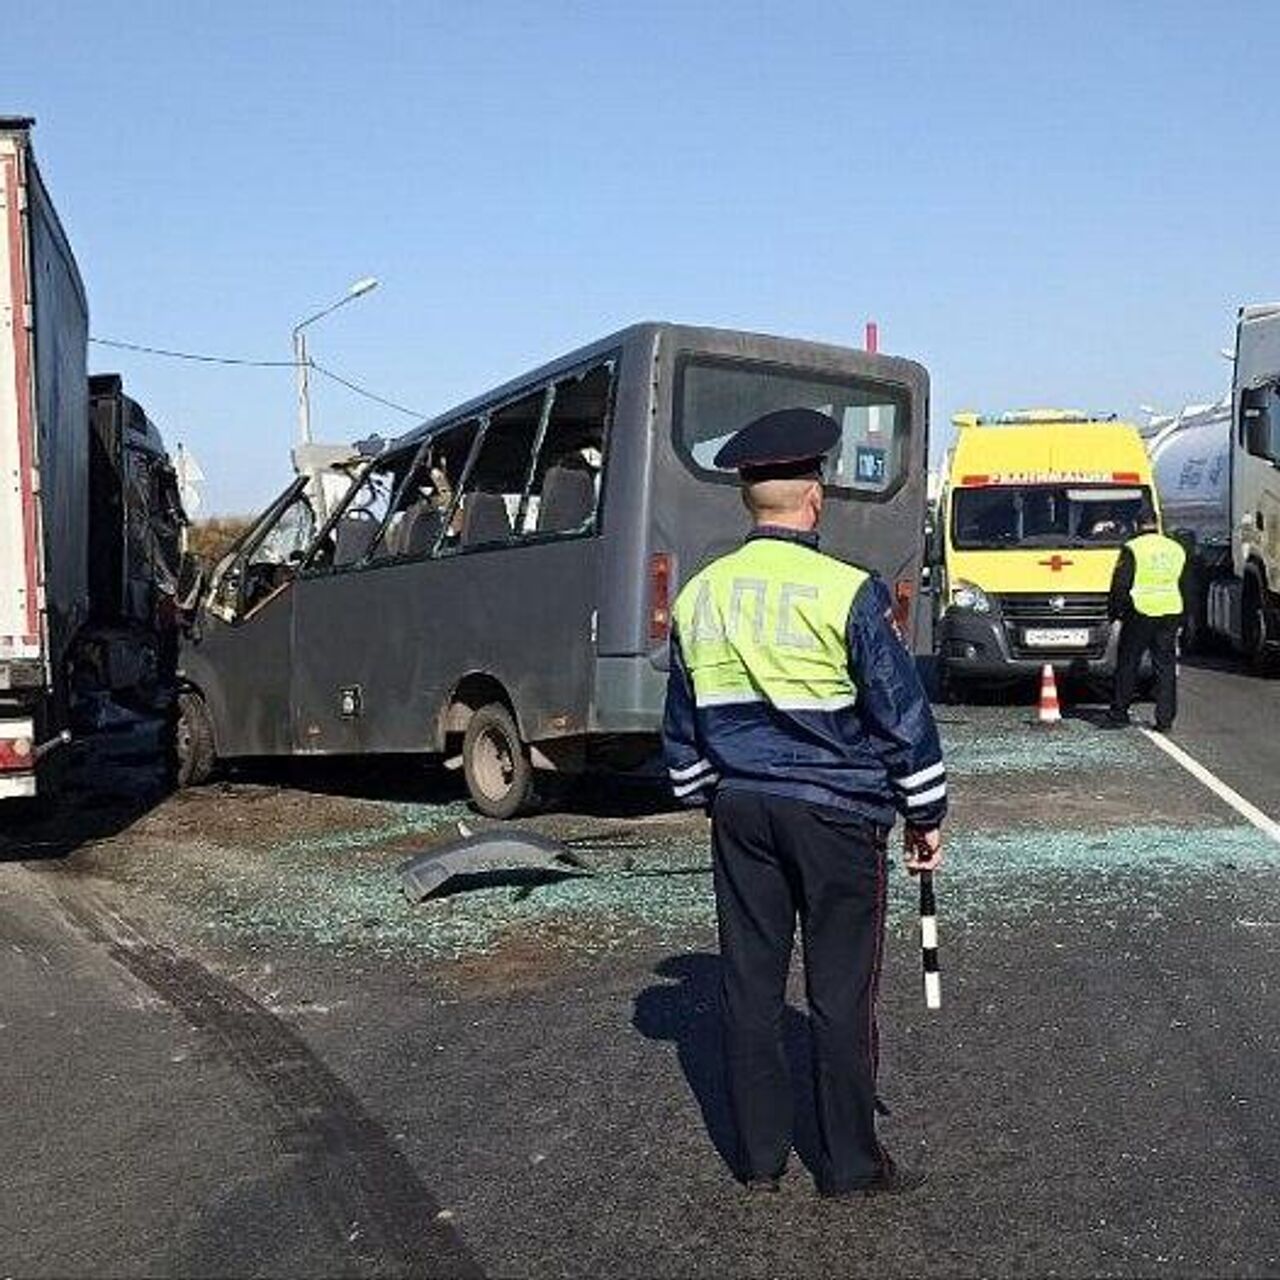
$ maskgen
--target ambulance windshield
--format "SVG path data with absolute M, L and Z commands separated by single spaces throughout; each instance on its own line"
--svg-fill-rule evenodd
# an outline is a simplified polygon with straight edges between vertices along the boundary
M 957 550 L 1070 547 L 1118 547 L 1135 535 L 1138 518 L 1150 501 L 1150 489 L 1135 487 L 1064 485 L 963 487 L 952 492 L 952 543 Z

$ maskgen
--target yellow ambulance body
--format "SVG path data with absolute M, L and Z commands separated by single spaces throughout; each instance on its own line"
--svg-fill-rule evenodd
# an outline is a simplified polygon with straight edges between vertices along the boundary
M 990 420 L 967 414 L 956 416 L 957 440 L 951 452 L 940 503 L 939 528 L 942 575 L 935 644 L 946 676 L 954 683 L 999 683 L 1025 672 L 1038 671 L 1046 661 L 1071 674 L 1109 674 L 1114 668 L 1116 633 L 1108 618 L 1107 595 L 1119 548 L 1132 534 L 1143 510 L 1157 511 L 1152 471 L 1142 439 L 1134 426 L 1060 410 L 1030 410 Z

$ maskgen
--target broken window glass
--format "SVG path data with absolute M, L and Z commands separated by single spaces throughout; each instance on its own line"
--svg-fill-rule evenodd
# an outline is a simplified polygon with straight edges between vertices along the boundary
M 247 613 L 285 586 L 294 576 L 311 543 L 316 527 L 314 511 L 306 495 L 300 494 L 287 504 L 244 559 L 243 567 L 227 575 L 228 588 L 240 592 L 240 612 Z
M 374 463 L 354 487 L 345 505 L 324 539 L 325 544 L 312 559 L 312 564 L 340 568 L 353 566 L 365 560 L 373 546 L 390 510 L 392 502 L 413 460 L 414 449 L 401 449 Z
M 441 544 L 443 549 L 463 550 L 504 545 L 511 539 L 521 508 L 537 435 L 542 421 L 546 390 L 540 389 L 492 412 L 484 432 L 476 457 L 466 477 L 448 529 Z
M 595 529 L 603 464 L 606 421 L 609 413 L 613 368 L 609 363 L 556 383 L 552 404 L 520 527 L 521 537 L 566 535 L 590 532 Z
M 464 470 L 479 424 L 476 419 L 440 431 L 420 446 L 396 499 L 390 515 L 376 541 L 371 556 L 375 561 L 426 556 L 433 551 L 444 532 L 455 495 L 456 485 Z

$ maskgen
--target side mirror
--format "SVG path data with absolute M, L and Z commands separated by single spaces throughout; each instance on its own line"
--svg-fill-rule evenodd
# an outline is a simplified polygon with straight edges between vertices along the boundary
M 216 579 L 209 603 L 221 610 L 230 612 L 238 609 L 244 568 L 243 561 L 237 560 L 226 567 Z

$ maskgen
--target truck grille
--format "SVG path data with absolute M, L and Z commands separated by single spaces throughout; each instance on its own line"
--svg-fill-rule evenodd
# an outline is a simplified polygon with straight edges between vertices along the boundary
M 1109 634 L 1108 597 L 1105 593 L 1005 593 L 997 596 L 1006 631 L 1010 652 L 1016 658 L 1048 658 L 1053 656 L 1094 659 L 1103 656 Z M 1024 633 L 1030 629 L 1088 629 L 1089 639 L 1086 645 L 1068 647 L 1028 645 L 1024 643 Z

